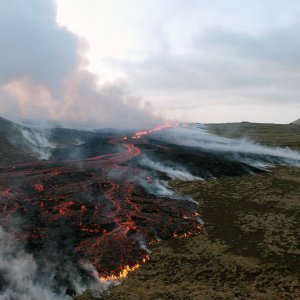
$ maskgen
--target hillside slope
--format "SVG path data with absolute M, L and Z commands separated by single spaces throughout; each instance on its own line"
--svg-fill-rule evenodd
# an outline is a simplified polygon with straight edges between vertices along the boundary
M 23 148 L 18 146 L 17 141 L 21 142 L 23 139 L 21 132 L 23 126 L 19 125 L 15 123 L 0 117 L 0 162 L 3 163 L 23 161 L 34 160 L 35 158 L 30 151 L 27 151 Z
M 21 125 L 0 117 L 0 164 L 32 161 L 50 158 L 61 149 L 66 149 L 80 145 L 84 139 L 94 136 L 92 132 L 82 131 L 69 129 L 57 128 L 52 129 L 46 128 L 41 128 L 29 127 Z
M 107 142 L 115 135 L 122 134 L 122 132 L 111 129 L 103 129 L 96 131 L 82 130 L 62 128 L 44 128 L 23 126 L 0 117 L 0 164 L 24 162 L 48 159 L 66 160 L 98 155 L 112 152 L 115 146 Z

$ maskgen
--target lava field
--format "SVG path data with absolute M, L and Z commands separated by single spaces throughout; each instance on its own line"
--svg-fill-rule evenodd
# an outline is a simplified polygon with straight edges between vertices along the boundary
M 202 226 L 199 222 L 196 204 L 189 200 L 160 197 L 148 191 L 142 183 L 146 181 L 149 186 L 154 183 L 156 174 L 149 170 L 139 167 L 135 160 L 141 155 L 142 147 L 149 148 L 149 141 L 145 138 L 144 133 L 128 137 L 121 136 L 106 140 L 117 152 L 70 160 L 57 160 L 8 165 L 1 165 L 0 170 L 0 225 L 11 233 L 16 239 L 24 242 L 31 253 L 37 253 L 46 252 L 50 249 L 57 249 L 70 260 L 83 265 L 88 264 L 92 265 L 100 278 L 108 280 L 120 279 L 126 276 L 128 272 L 135 269 L 149 258 L 148 245 L 162 239 L 167 239 L 173 236 L 187 236 L 199 234 Z
M 75 265 L 82 266 L 92 275 L 105 280 L 116 280 L 126 277 L 129 272 L 135 270 L 150 257 L 149 244 L 175 237 L 187 237 L 200 234 L 202 227 L 202 222 L 197 212 L 197 204 L 186 195 L 178 195 L 170 193 L 166 183 L 172 176 L 160 168 L 153 168 L 146 161 L 153 161 L 162 163 L 173 171 L 177 168 L 184 170 L 200 179 L 239 175 L 260 170 L 252 166 L 233 159 L 226 154 L 198 148 L 174 144 L 153 138 L 152 133 L 163 129 L 159 127 L 151 130 L 128 134 L 95 132 L 83 143 L 71 149 L 58 149 L 53 151 L 51 160 L 23 163 L 5 164 L 0 166 L 0 225 L 17 240 L 21 240 L 26 246 L 26 250 L 36 256 L 49 256 L 49 252 L 58 252 L 60 257 L 64 257 Z M 163 187 L 167 193 L 159 191 Z

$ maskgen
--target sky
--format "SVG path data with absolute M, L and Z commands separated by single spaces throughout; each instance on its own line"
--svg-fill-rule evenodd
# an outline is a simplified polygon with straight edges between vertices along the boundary
M 166 120 L 201 122 L 229 122 L 242 121 L 288 123 L 300 118 L 300 2 L 295 0 L 101 0 L 1 0 L 0 19 L 0 84 L 0 115 L 53 121 L 71 126 L 102 127 L 146 127 Z

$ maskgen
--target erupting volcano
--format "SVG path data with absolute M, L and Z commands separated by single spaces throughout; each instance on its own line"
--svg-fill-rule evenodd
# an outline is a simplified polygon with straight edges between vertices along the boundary
M 109 137 L 106 142 L 116 152 L 70 160 L 56 160 L 0 166 L 0 177 L 1 198 L 0 207 L 0 224 L 13 234 L 15 238 L 25 241 L 31 252 L 41 251 L 45 248 L 58 248 L 72 260 L 81 264 L 91 264 L 101 279 L 112 280 L 126 277 L 129 272 L 138 268 L 140 264 L 149 259 L 149 252 L 146 246 L 161 239 L 167 239 L 174 236 L 189 236 L 199 234 L 201 230 L 196 203 L 187 199 L 174 199 L 170 197 L 154 195 L 147 187 L 156 184 L 156 176 L 163 176 L 137 164 L 136 160 L 141 154 L 143 148 L 149 148 L 147 134 L 171 126 L 167 125 L 155 128 L 153 130 L 138 132 L 130 136 Z M 21 219 L 21 231 L 15 230 L 12 224 Z

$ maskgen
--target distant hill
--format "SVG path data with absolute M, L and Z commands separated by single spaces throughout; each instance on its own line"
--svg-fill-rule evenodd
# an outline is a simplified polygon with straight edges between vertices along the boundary
M 300 123 L 282 124 L 253 123 L 245 122 L 239 123 L 212 124 L 207 124 L 208 129 L 211 133 L 225 137 L 230 138 L 236 139 L 243 138 L 249 139 L 259 143 L 271 146 L 275 146 L 288 147 L 292 149 L 300 151 L 300 132 L 299 127 L 294 125 Z
M 78 145 L 82 142 L 82 137 L 88 137 L 90 133 L 88 132 L 82 132 L 77 130 L 65 129 L 61 128 L 55 129 L 46 129 L 30 127 L 21 125 L 0 117 L 0 163 L 6 163 L 32 161 L 42 159 L 49 159 L 55 150 L 59 148 L 64 149 Z
M 81 130 L 62 128 L 48 128 L 30 127 L 30 125 L 21 125 L 0 117 L 0 164 L 24 162 L 48 159 L 59 159 L 57 160 L 77 159 L 81 157 L 95 156 L 110 153 L 116 151 L 115 145 L 106 142 L 118 133 L 111 129 L 108 129 L 95 131 Z
M 18 145 L 16 142 L 19 141 L 21 142 L 23 140 L 22 136 L 21 131 L 23 127 L 22 126 L 0 117 L 0 159 L 1 163 L 4 163 L 12 161 L 20 161 L 33 160 L 34 158 L 30 153 Z
M 300 125 L 300 119 L 299 119 L 295 121 L 290 124 L 295 124 Z

